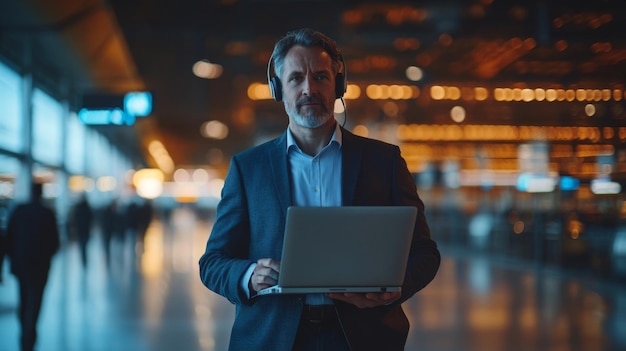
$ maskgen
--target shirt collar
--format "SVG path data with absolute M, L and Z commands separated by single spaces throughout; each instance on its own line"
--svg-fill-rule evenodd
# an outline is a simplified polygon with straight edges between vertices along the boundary
M 333 143 L 333 142 L 337 143 L 340 148 L 342 144 L 342 133 L 338 123 L 336 121 L 335 125 L 335 129 L 331 138 L 327 146 Z M 286 144 L 287 151 L 292 147 L 294 147 L 300 150 L 290 129 L 291 128 L 287 128 L 287 146 Z

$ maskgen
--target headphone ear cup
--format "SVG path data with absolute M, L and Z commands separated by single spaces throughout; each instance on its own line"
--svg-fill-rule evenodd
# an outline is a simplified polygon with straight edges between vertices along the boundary
M 338 73 L 335 78 L 335 90 L 336 98 L 342 98 L 346 90 L 346 79 L 344 74 L 342 73 Z
M 276 76 L 272 76 L 274 77 L 271 77 L 270 82 L 269 81 L 271 93 L 275 101 L 281 101 L 282 99 L 282 87 L 280 79 Z

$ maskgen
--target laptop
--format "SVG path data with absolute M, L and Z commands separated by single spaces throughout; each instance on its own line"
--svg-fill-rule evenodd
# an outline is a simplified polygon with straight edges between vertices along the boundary
M 332 207 L 293 207 L 288 207 L 282 252 L 281 266 L 277 285 L 259 291 L 256 296 L 271 294 L 343 293 L 347 292 L 391 292 L 400 291 L 404 278 L 417 211 L 417 207 L 407 206 L 354 206 Z

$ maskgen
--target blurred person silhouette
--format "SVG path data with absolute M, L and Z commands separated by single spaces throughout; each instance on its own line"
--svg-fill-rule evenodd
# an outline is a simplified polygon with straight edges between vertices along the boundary
M 1 203 L 0 208 L 0 283 L 4 282 L 3 281 L 4 267 L 4 262 L 7 250 L 6 235 L 6 219 L 8 212 L 7 206 Z
M 107 267 L 110 266 L 112 243 L 113 239 L 119 239 L 122 237 L 124 230 L 123 218 L 119 212 L 119 208 L 117 200 L 112 200 L 106 207 L 103 212 L 101 225 L 103 236 L 103 245 Z
M 125 234 L 128 238 L 132 247 L 132 253 L 134 254 L 141 253 L 141 248 L 138 244 L 138 234 L 139 212 L 139 206 L 135 200 L 131 200 L 128 204 L 125 209 L 124 217 L 125 221 Z
M 126 219 L 127 231 L 130 236 L 131 241 L 134 245 L 135 253 L 140 254 L 143 252 L 145 235 L 153 217 L 153 208 L 151 202 L 147 200 L 143 200 L 138 197 L 128 204 L 126 212 Z
M 424 205 L 417 192 L 416 185 L 398 146 L 352 134 L 335 120 L 334 107 L 336 99 L 341 98 L 346 90 L 346 65 L 334 41 L 322 33 L 309 29 L 302 29 L 288 33 L 276 43 L 268 65 L 268 80 L 275 100 L 283 101 L 289 124 L 284 133 L 277 138 L 233 156 L 223 188 L 213 227 L 206 244 L 206 250 L 199 261 L 201 281 L 211 290 L 223 296 L 236 305 L 236 316 L 231 332 L 229 350 L 269 350 L 276 351 L 299 350 L 403 350 L 409 330 L 409 323 L 401 304 L 426 286 L 435 276 L 440 263 L 440 253 L 431 236 L 424 212 Z M 312 295 L 286 295 L 253 297 L 257 291 L 276 284 L 280 273 L 280 258 L 287 208 L 291 206 L 416 206 L 418 210 L 402 292 Z
M 3 281 L 4 267 L 4 260 L 6 253 L 7 249 L 6 246 L 6 242 L 5 238 L 4 229 L 0 227 L 0 283 L 4 282 Z
M 135 226 L 136 224 L 137 241 L 141 248 L 143 248 L 146 233 L 153 218 L 154 213 L 152 204 L 149 200 L 145 200 L 135 208 L 136 218 Z
M 75 205 L 72 212 L 72 227 L 75 237 L 78 241 L 83 267 L 86 267 L 88 262 L 88 252 L 87 248 L 89 240 L 91 236 L 91 231 L 94 214 L 85 194 L 82 194 L 79 200 Z
M 27 203 L 18 205 L 10 215 L 8 224 L 6 240 L 7 246 L 7 254 L 10 260 L 11 271 L 17 279 L 19 284 L 19 319 L 21 327 L 21 351 L 27 351 L 33 350 L 37 335 L 37 322 L 41 308 L 44 290 L 46 285 L 53 255 L 58 251 L 60 244 L 58 225 L 54 211 L 44 205 L 42 197 L 42 183 L 32 183 L 31 201 Z

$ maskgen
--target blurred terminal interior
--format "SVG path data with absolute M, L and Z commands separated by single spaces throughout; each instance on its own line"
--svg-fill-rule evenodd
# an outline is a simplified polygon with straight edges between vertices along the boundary
M 266 66 L 275 41 L 288 30 L 306 26 L 318 29 L 336 40 L 346 60 L 349 85 L 344 105 L 336 103 L 336 118 L 353 132 L 400 145 L 428 209 L 433 236 L 441 244 L 497 252 L 543 263 L 587 269 L 609 276 L 626 276 L 626 100 L 626 3 L 621 0 L 437 0 L 417 1 L 251 0 L 130 0 L 3 0 L 0 5 L 0 224 L 4 226 L 10 207 L 27 198 L 30 179 L 46 182 L 45 195 L 63 223 L 71 206 L 84 191 L 93 207 L 102 208 L 115 198 L 126 203 L 149 199 L 163 210 L 186 202 L 201 210 L 215 207 L 231 155 L 283 132 L 287 121 L 282 105 L 272 100 L 267 89 Z M 153 100 L 146 117 L 108 106 L 103 118 L 95 122 L 88 117 L 87 97 L 119 102 L 130 92 L 148 92 Z

